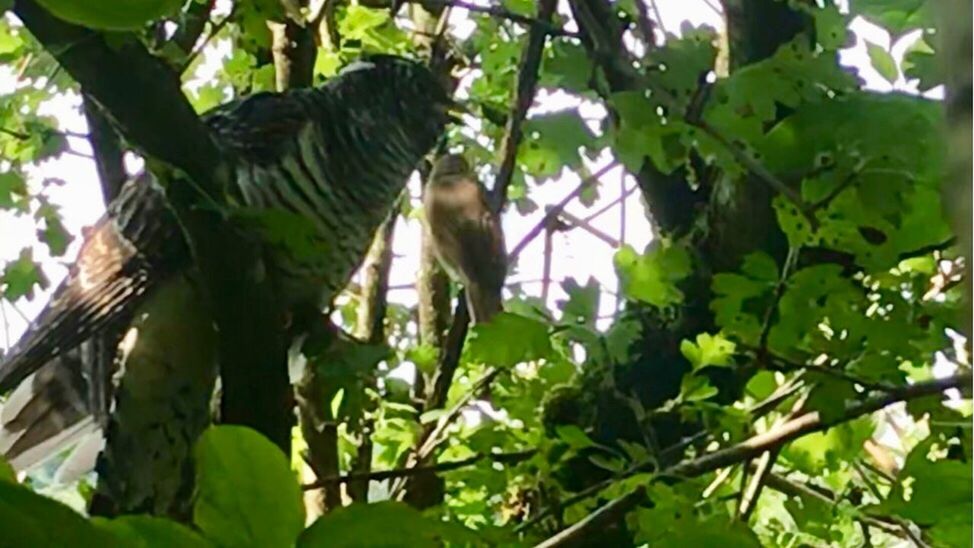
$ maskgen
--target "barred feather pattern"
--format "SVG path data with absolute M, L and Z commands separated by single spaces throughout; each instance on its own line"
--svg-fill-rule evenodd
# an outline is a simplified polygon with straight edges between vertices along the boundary
M 283 212 L 309 225 L 314 253 L 302 253 L 271 239 L 266 242 L 265 262 L 283 298 L 292 306 L 322 306 L 344 286 L 364 256 L 372 236 L 420 158 L 433 146 L 447 123 L 450 101 L 432 75 L 422 66 L 392 56 L 376 56 L 348 69 L 321 88 L 283 93 L 262 93 L 219 107 L 204 117 L 235 175 L 225 197 L 234 206 L 229 213 L 243 231 L 254 230 L 253 219 L 268 211 Z M 0 366 L 0 394 L 13 388 L 33 372 L 110 326 L 127 327 L 154 290 L 190 266 L 190 255 L 176 219 L 165 198 L 164 186 L 151 174 L 145 172 L 127 183 L 102 219 L 89 231 L 75 264 L 42 313 Z M 74 360 L 60 360 L 60 368 Z M 257 237 L 268 236 L 258 228 Z

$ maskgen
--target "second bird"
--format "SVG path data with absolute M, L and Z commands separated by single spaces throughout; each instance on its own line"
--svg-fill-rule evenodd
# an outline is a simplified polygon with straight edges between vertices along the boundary
M 433 167 L 424 194 L 424 210 L 437 257 L 449 274 L 463 284 L 471 317 L 474 323 L 488 322 L 502 308 L 502 293 L 507 267 L 506 249 L 500 223 L 489 205 L 485 191 L 467 160 L 460 154 L 449 154 L 440 158 Z

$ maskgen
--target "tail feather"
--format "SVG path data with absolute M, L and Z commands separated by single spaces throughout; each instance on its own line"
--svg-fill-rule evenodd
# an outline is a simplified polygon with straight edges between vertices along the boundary
M 83 376 L 79 351 L 71 351 L 50 362 L 22 382 L 9 396 L 0 409 L 0 453 L 15 469 L 25 470 L 34 466 L 97 428 L 91 414 L 87 385 Z
M 472 322 L 476 324 L 489 322 L 496 314 L 503 311 L 502 302 L 502 294 L 500 288 L 486 288 L 480 284 L 472 283 L 465 287 L 468 307 L 470 313 Z

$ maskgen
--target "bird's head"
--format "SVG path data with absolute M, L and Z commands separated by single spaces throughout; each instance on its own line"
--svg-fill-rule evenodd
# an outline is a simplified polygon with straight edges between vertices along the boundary
M 436 183 L 447 183 L 456 177 L 469 175 L 472 171 L 470 164 L 462 154 L 447 154 L 440 157 L 435 163 L 430 173 L 430 180 Z
M 367 55 L 343 68 L 329 84 L 349 101 L 361 102 L 383 114 L 404 118 L 412 125 L 420 124 L 429 127 L 436 127 L 441 130 L 448 122 L 456 120 L 455 113 L 462 108 L 452 99 L 432 72 L 423 64 L 398 56 L 382 54 Z

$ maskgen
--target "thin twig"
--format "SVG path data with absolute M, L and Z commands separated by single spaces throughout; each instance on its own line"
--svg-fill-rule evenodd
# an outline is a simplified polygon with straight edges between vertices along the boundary
M 521 532 L 529 529 L 551 514 L 561 511 L 593 496 L 610 486 L 616 481 L 630 477 L 640 472 L 645 472 L 651 468 L 647 462 L 638 462 L 614 477 L 610 477 L 583 490 L 557 504 L 545 508 L 538 515 L 516 527 L 515 532 Z M 752 416 L 752 421 L 765 416 L 800 389 L 803 385 L 799 379 L 795 379 L 790 383 L 782 386 L 767 398 L 751 407 L 747 412 Z M 692 445 L 706 441 L 713 436 L 709 431 L 702 430 L 696 434 L 662 450 L 658 460 L 665 460 L 671 456 L 683 451 Z
M 792 497 L 817 500 L 830 506 L 836 504 L 836 497 L 830 492 L 821 492 L 824 490 L 818 487 L 814 488 L 793 481 L 777 473 L 772 472 L 767 475 L 766 484 L 771 489 Z M 860 512 L 858 519 L 865 524 L 891 534 L 902 537 L 904 536 L 899 525 L 893 518 Z
M 498 376 L 501 370 L 497 368 L 491 368 L 486 372 L 476 381 L 468 392 L 458 400 L 446 415 L 437 422 L 436 427 L 432 429 L 417 453 L 421 460 L 429 456 L 436 447 L 442 441 L 440 438 L 445 430 L 460 416 L 464 408 L 487 386 Z
M 771 327 L 771 323 L 774 313 L 778 306 L 784 294 L 787 287 L 787 281 L 791 274 L 792 269 L 796 266 L 800 248 L 796 246 L 790 246 L 778 280 L 775 286 L 772 302 L 767 308 L 764 315 L 762 328 L 759 340 L 758 359 L 759 363 L 764 363 L 768 350 L 767 345 Z
M 595 227 L 585 220 L 574 215 L 566 211 L 562 211 L 561 216 L 572 226 L 569 228 L 580 228 L 613 248 L 617 248 L 621 245 L 621 241 L 607 234 L 603 231 Z
M 10 328 L 8 318 L 6 312 L 5 299 L 0 299 L 0 315 L 4 324 L 4 349 L 11 349 Z
M 646 5 L 645 0 L 635 0 L 638 15 L 637 22 L 637 27 L 642 35 L 643 41 L 647 50 L 655 49 L 656 45 L 655 38 L 654 25 L 649 15 Z M 657 23 L 661 25 L 661 19 Z
M 576 36 L 574 32 L 568 31 L 552 23 L 542 16 L 536 18 L 517 13 L 497 5 L 487 6 L 481 6 L 461 0 L 422 0 L 422 3 L 432 7 L 437 6 L 458 8 L 474 13 L 478 13 L 501 19 L 507 20 L 533 28 L 540 28 L 547 34 L 554 36 Z M 418 4 L 421 0 L 409 0 Z
M 443 433 L 462 413 L 463 409 L 502 371 L 496 368 L 490 368 L 483 376 L 474 383 L 470 390 L 460 398 L 448 412 L 436 422 L 435 426 L 426 429 L 421 433 L 418 446 L 409 457 L 404 468 L 409 469 L 418 467 L 427 459 L 442 441 L 441 437 Z M 392 486 L 390 490 L 390 498 L 395 499 L 400 498 L 404 493 L 405 482 L 401 482 Z
M 738 508 L 738 517 L 742 522 L 747 523 L 756 506 L 771 470 L 778 456 L 780 449 L 774 449 L 763 454 L 754 465 L 753 476 L 751 481 L 743 491 Z
M 427 472 L 442 472 L 451 471 L 474 465 L 486 459 L 503 464 L 516 464 L 533 457 L 537 452 L 536 448 L 522 451 L 507 453 L 479 453 L 465 459 L 443 462 L 432 465 L 369 472 L 365 473 L 352 473 L 339 476 L 334 476 L 321 479 L 314 482 L 302 485 L 302 490 L 311 490 L 320 488 L 325 485 L 342 484 L 358 481 L 379 481 L 412 476 Z
M 655 478 L 685 479 L 699 476 L 705 473 L 756 457 L 762 453 L 779 447 L 798 438 L 882 409 L 895 403 L 942 393 L 946 390 L 969 385 L 974 378 L 969 373 L 911 385 L 851 406 L 839 417 L 826 421 L 815 411 L 805 413 L 772 430 L 755 436 L 729 447 L 671 466 L 657 474 Z M 640 504 L 645 500 L 645 488 L 639 487 L 633 491 L 612 500 L 576 523 L 535 546 L 546 547 L 560 546 L 582 538 L 591 530 L 620 517 Z
M 649 0 L 651 6 L 653 10 L 656 20 L 656 24 L 662 32 L 666 33 L 666 29 L 663 23 L 663 19 L 656 0 Z M 636 0 L 638 4 L 642 4 L 644 0 Z
M 562 200 L 550 207 L 543 218 L 530 229 L 508 254 L 509 261 L 512 265 L 514 260 L 545 228 L 551 220 L 555 218 L 575 199 L 587 188 L 595 183 L 613 169 L 620 165 L 617 161 L 613 161 L 599 169 L 593 174 L 585 178 L 567 195 Z
M 212 40 L 226 25 L 235 15 L 239 2 L 235 2 L 229 13 L 222 19 L 219 22 L 211 24 L 211 30 L 200 45 L 189 53 L 182 65 L 177 72 L 180 74 L 184 73 L 201 53 L 202 53 Z
M 543 256 L 542 272 L 541 301 L 547 306 L 551 280 L 552 254 L 554 226 L 555 223 L 551 223 L 545 230 Z

